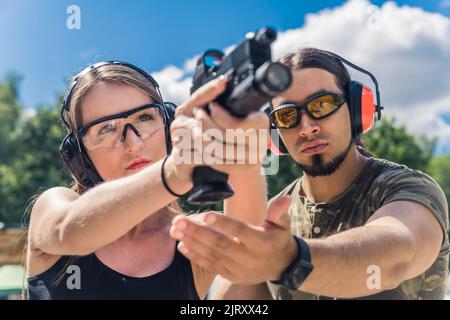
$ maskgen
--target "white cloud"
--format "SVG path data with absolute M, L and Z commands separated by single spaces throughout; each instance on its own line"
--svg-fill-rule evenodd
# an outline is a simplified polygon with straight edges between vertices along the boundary
M 189 96 L 189 90 L 191 85 L 192 77 L 185 77 L 186 71 L 178 68 L 174 66 L 166 66 L 163 70 L 158 72 L 152 73 L 152 75 L 158 82 L 161 88 L 161 90 L 164 100 L 173 102 L 179 104 L 185 101 Z
M 274 48 L 274 55 L 278 57 L 298 47 L 307 46 L 315 46 L 335 52 L 373 72 L 379 81 L 383 104 L 387 115 L 395 115 L 399 123 L 404 123 L 411 132 L 439 138 L 439 149 L 450 151 L 450 125 L 444 122 L 441 114 L 450 110 L 450 18 L 441 15 L 427 12 L 421 9 L 404 6 L 399 6 L 392 2 L 388 2 L 378 9 L 365 0 L 351 0 L 342 6 L 331 10 L 324 10 L 316 14 L 306 16 L 304 27 L 280 33 Z M 358 79 L 370 84 L 370 80 L 351 72 Z
M 340 7 L 332 10 L 325 10 L 317 14 L 307 15 L 303 28 L 287 31 L 280 34 L 274 49 L 275 56 L 279 56 L 298 47 L 307 46 L 314 46 L 333 51 L 370 70 L 376 75 L 381 85 L 384 101 L 390 104 L 404 105 L 418 102 L 422 102 L 440 95 L 450 86 L 450 79 L 447 75 L 450 70 L 450 20 L 443 16 L 425 12 L 421 9 L 404 6 L 399 8 L 394 2 L 386 2 L 377 13 L 368 14 L 369 2 L 362 0 L 353 0 Z M 430 86 L 430 79 L 434 80 Z
M 429 137 L 437 137 L 439 142 L 436 151 L 450 154 L 450 125 L 444 121 L 443 115 L 450 116 L 450 95 L 447 91 L 447 95 L 441 98 L 426 104 L 417 104 L 408 109 L 407 115 L 404 110 L 396 109 L 393 115 L 408 128 L 410 132 L 427 135 Z
M 197 63 L 197 61 L 200 56 L 201 55 L 197 55 L 189 59 L 184 63 L 183 70 L 188 73 L 193 73 L 195 70 Z
M 311 46 L 329 50 L 339 54 L 374 73 L 380 84 L 381 98 L 387 115 L 395 115 L 399 123 L 406 124 L 408 129 L 414 133 L 439 137 L 440 150 L 445 149 L 450 153 L 450 124 L 444 122 L 441 114 L 450 112 L 450 19 L 440 14 L 427 12 L 422 9 L 408 6 L 399 6 L 393 2 L 387 2 L 381 7 L 374 6 L 367 0 L 350 0 L 341 6 L 306 15 L 304 25 L 298 28 L 279 32 L 277 40 L 274 45 L 273 54 L 275 59 L 300 47 Z M 161 84 L 165 97 L 179 103 L 188 97 L 191 78 L 186 76 L 191 75 L 196 57 L 188 59 L 183 69 L 170 66 L 154 75 Z M 360 74 L 352 72 L 353 77 L 370 85 L 370 80 Z

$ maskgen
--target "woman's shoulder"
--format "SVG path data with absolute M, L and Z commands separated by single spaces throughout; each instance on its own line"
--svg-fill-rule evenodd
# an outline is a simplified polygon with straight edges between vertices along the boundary
M 29 274 L 37 274 L 47 269 L 57 261 L 61 256 L 47 253 L 41 249 L 42 239 L 42 234 L 48 234 L 51 223 L 50 221 L 56 221 L 63 218 L 68 204 L 76 199 L 80 196 L 71 189 L 64 187 L 55 187 L 47 190 L 37 197 L 32 207 L 28 232 L 28 262 Z
M 75 200 L 79 197 L 79 194 L 69 188 L 65 187 L 54 187 L 45 191 L 40 195 L 36 199 L 33 205 L 31 213 L 32 217 L 39 214 L 43 211 L 47 211 L 49 208 L 63 204 L 66 202 L 71 202 Z
M 48 189 L 38 196 L 36 203 L 39 201 L 50 200 L 54 201 L 55 200 L 71 200 L 75 199 L 79 197 L 79 194 L 73 190 L 67 187 L 59 186 Z

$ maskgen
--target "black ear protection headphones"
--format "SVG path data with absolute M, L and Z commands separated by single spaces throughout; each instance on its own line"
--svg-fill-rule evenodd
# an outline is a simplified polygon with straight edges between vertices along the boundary
M 120 61 L 103 61 L 90 65 L 74 77 L 64 97 L 61 113 L 61 118 L 64 123 L 69 128 L 69 134 L 63 140 L 60 146 L 60 154 L 65 165 L 70 172 L 79 184 L 86 188 L 90 188 L 103 181 L 103 180 L 95 168 L 77 134 L 64 118 L 64 113 L 69 111 L 72 95 L 75 87 L 78 81 L 81 77 L 89 72 L 95 72 L 99 68 L 106 65 L 120 65 L 135 70 L 148 79 L 157 92 L 163 103 L 163 116 L 165 124 L 165 134 L 167 153 L 170 154 L 172 145 L 170 138 L 170 125 L 174 118 L 176 105 L 170 102 L 164 102 L 158 84 L 152 76 L 143 70 L 131 64 Z
M 352 138 L 356 138 L 362 134 L 370 130 L 374 125 L 375 119 L 380 120 L 381 118 L 381 111 L 383 108 L 380 103 L 380 99 L 379 86 L 377 80 L 373 74 L 366 70 L 331 52 L 326 52 L 341 62 L 360 72 L 369 76 L 375 85 L 376 101 L 375 105 L 373 94 L 369 87 L 360 82 L 352 80 L 348 81 L 345 87 L 345 94 L 350 114 Z M 269 148 L 272 153 L 279 155 L 288 154 L 288 151 L 281 139 L 277 131 L 275 126 L 271 122 L 271 138 L 269 144 Z M 268 115 L 273 110 L 269 107 L 264 110 Z

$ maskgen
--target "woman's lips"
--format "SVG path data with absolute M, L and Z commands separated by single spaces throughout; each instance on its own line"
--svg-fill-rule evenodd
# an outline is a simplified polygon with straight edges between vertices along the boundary
M 152 162 L 148 160 L 140 160 L 138 161 L 134 161 L 130 164 L 128 166 L 126 169 L 129 170 L 137 170 L 142 168 L 146 166 Z

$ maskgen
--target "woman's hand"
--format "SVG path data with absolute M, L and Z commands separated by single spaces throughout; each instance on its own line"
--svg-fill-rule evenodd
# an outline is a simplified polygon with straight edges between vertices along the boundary
M 171 135 L 173 146 L 171 157 L 171 162 L 175 164 L 174 170 L 178 178 L 187 182 L 191 181 L 192 171 L 195 166 L 207 165 L 215 169 L 232 175 L 238 173 L 259 172 L 261 163 L 266 151 L 267 131 L 269 124 L 268 118 L 264 112 L 252 112 L 245 118 L 234 117 L 221 106 L 216 103 L 211 102 L 225 90 L 227 79 L 219 78 L 208 83 L 195 92 L 188 101 L 176 109 L 176 117 L 171 126 Z M 206 109 L 207 104 L 209 108 L 209 115 Z

